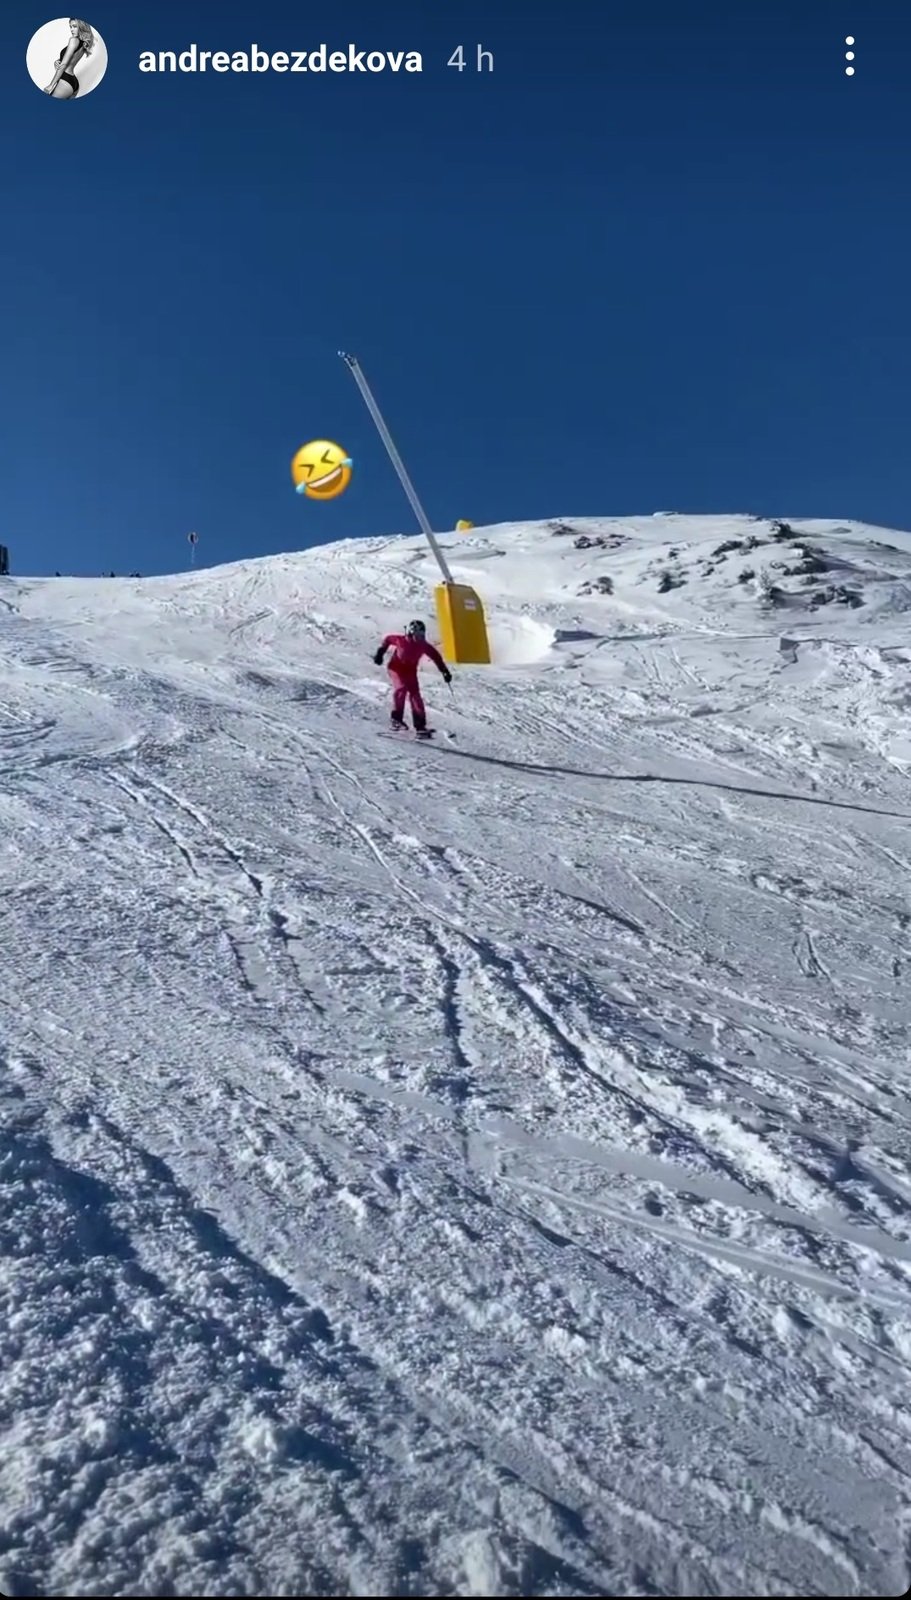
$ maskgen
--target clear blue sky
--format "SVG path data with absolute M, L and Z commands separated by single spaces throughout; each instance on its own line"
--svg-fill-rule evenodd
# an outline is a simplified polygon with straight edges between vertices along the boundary
M 6 0 L 0 10 L 4 237 L 1 255 L 3 504 L 0 532 L 17 573 L 177 570 L 188 563 L 187 531 L 199 530 L 199 565 L 366 534 L 414 531 L 415 523 L 338 348 L 358 354 L 434 524 L 676 510 L 846 516 L 911 527 L 911 5 L 897 1 L 597 0 L 329 6 L 262 0 L 84 0 L 111 56 L 105 81 L 85 100 L 64 104 L 40 95 L 24 70 L 27 41 L 55 9 Z M 141 75 L 140 50 L 216 49 L 364 48 L 421 50 L 426 70 L 418 75 Z M 354 483 L 337 503 L 316 505 L 292 493 L 289 458 L 311 436 L 336 438 L 355 458 Z M 446 69 L 454 46 L 482 44 L 495 55 L 492 75 Z M 856 77 L 844 77 L 844 36 L 856 36 Z

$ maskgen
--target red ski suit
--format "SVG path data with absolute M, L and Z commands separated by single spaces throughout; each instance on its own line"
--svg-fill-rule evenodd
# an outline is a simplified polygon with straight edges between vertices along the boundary
M 418 670 L 421 659 L 426 656 L 433 662 L 444 677 L 448 676 L 448 669 L 438 650 L 423 639 L 393 633 L 383 639 L 380 649 L 383 654 L 391 648 L 393 652 L 388 668 L 393 688 L 393 716 L 397 721 L 403 718 L 406 699 L 409 699 L 415 728 L 423 728 L 426 723 L 426 712 L 419 685 Z

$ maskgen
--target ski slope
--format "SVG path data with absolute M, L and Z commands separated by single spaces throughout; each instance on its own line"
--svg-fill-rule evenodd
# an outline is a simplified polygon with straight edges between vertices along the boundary
M 7 1595 L 899 1595 L 911 1580 L 911 898 L 911 535 L 854 524 L 670 516 L 498 526 L 443 540 L 455 574 L 483 595 L 496 664 L 455 670 L 453 697 L 429 667 L 424 682 L 438 741 L 427 747 L 386 734 L 388 685 L 369 659 L 382 633 L 433 611 L 434 562 L 421 538 L 374 539 L 165 579 L 0 579 L 0 1197 L 0 1590 Z

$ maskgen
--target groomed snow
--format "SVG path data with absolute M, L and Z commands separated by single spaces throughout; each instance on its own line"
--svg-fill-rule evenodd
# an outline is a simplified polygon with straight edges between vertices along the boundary
M 454 697 L 425 673 L 438 743 L 424 748 L 386 736 L 387 684 L 369 659 L 381 634 L 433 609 L 434 561 L 420 537 L 369 540 L 165 579 L 0 579 L 0 1590 L 7 1595 L 900 1595 L 911 1581 L 911 1001 L 911 535 L 856 524 L 673 516 L 497 526 L 443 539 L 455 572 L 484 597 L 496 663 L 455 670 Z

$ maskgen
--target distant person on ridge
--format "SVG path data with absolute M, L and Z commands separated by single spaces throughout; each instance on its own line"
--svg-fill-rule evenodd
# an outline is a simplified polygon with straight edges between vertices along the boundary
M 392 650 L 388 668 L 393 687 L 393 702 L 391 717 L 393 727 L 399 729 L 405 727 L 404 714 L 406 698 L 410 703 L 415 734 L 427 736 L 426 711 L 419 685 L 418 670 L 421 659 L 425 656 L 434 662 L 447 684 L 451 682 L 451 674 L 438 650 L 426 641 L 426 628 L 422 621 L 411 621 L 404 634 L 387 634 L 374 656 L 376 665 L 383 665 L 386 652 Z

